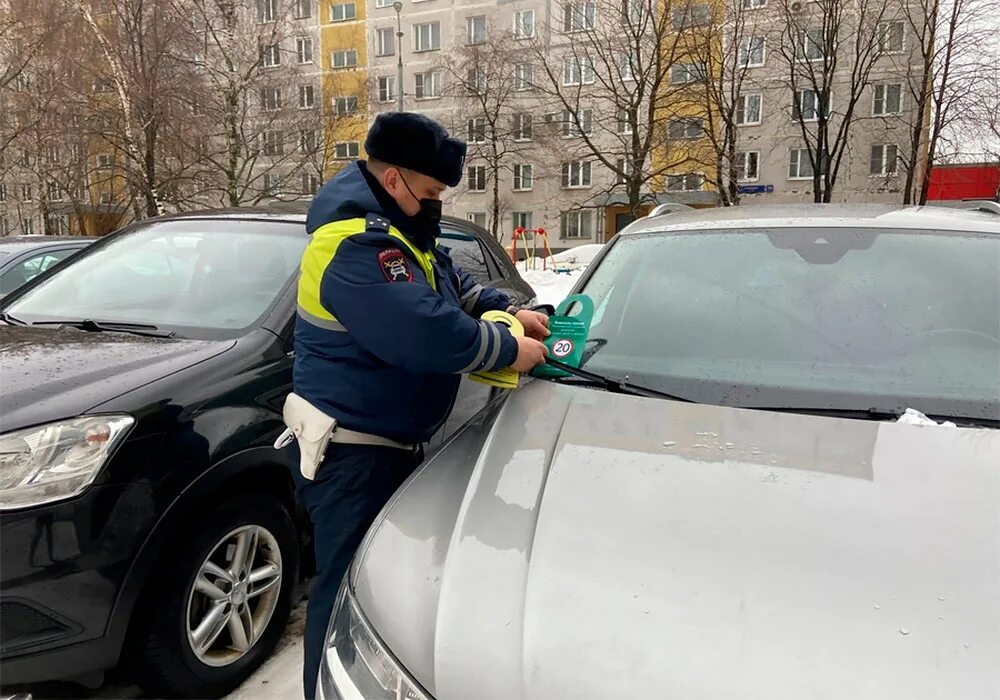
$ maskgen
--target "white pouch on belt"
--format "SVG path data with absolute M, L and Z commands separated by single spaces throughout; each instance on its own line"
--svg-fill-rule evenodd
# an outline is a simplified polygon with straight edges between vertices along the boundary
M 286 399 L 283 409 L 283 418 L 287 429 L 275 444 L 276 449 L 285 446 L 293 438 L 297 440 L 300 451 L 300 471 L 306 479 L 313 480 L 318 469 L 324 458 L 326 450 L 337 424 L 335 419 L 327 415 L 307 401 L 294 393 L 290 393 Z

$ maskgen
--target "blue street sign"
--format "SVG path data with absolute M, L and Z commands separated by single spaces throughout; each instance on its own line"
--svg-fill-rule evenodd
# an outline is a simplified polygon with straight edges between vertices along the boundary
M 741 194 L 752 194 L 773 193 L 774 189 L 773 185 L 767 184 L 769 185 L 738 185 L 738 192 Z

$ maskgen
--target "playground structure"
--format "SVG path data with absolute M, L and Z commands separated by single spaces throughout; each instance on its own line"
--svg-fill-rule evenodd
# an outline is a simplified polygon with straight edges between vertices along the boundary
M 548 261 L 552 255 L 547 232 L 544 228 L 528 229 L 519 226 L 513 230 L 511 250 L 511 260 L 516 265 L 518 261 L 518 241 L 523 239 L 526 263 L 529 269 L 535 269 L 538 249 L 538 240 L 542 240 L 543 246 L 542 269 L 547 270 Z M 529 251 L 529 234 L 530 236 L 530 254 Z

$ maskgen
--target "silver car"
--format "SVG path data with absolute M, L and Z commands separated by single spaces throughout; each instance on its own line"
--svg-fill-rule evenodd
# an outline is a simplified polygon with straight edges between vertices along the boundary
M 520 389 L 493 402 L 419 469 L 382 513 L 359 550 L 336 605 L 320 681 L 323 698 L 476 700 L 481 699 L 645 698 L 806 700 L 927 699 L 997 700 L 1000 689 L 1000 216 L 972 211 L 829 205 L 805 208 L 756 207 L 684 213 L 637 222 L 609 245 L 575 289 L 592 297 L 597 310 L 583 364 L 588 376 L 524 381 Z M 927 415 L 922 426 L 897 421 L 908 407 Z

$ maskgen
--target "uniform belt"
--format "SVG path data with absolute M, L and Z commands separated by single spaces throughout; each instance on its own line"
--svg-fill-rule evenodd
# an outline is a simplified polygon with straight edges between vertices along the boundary
M 381 446 L 410 451 L 415 451 L 420 447 L 416 444 L 408 444 L 399 442 L 377 435 L 350 430 L 342 427 L 338 425 L 330 436 L 330 443 Z

